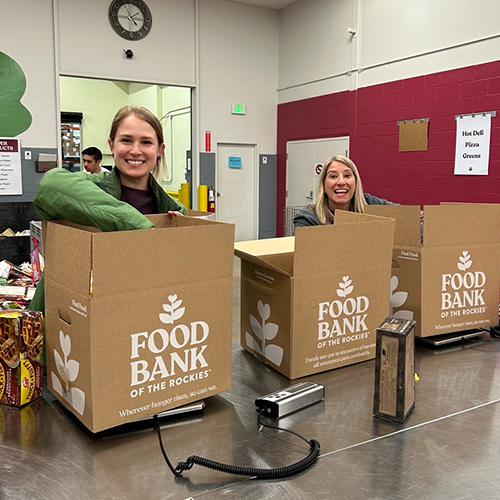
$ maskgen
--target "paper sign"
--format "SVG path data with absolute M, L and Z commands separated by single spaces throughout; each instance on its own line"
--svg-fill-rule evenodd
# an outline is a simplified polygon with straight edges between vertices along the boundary
M 242 161 L 241 157 L 231 156 L 228 157 L 229 168 L 240 169 L 242 168 Z
M 0 138 L 0 195 L 22 195 L 21 151 L 20 150 L 20 143 L 19 139 L 11 138 Z
M 484 115 L 475 115 L 460 117 L 456 120 L 457 126 L 455 164 L 454 175 L 488 175 L 490 143 L 491 127 L 491 114 Z

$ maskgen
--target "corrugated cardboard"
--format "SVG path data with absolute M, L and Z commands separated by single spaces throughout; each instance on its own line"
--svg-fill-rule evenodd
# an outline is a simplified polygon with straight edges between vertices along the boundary
M 414 377 L 415 361 L 415 321 L 389 317 L 377 328 L 375 370 L 374 416 L 401 423 L 405 421 L 415 405 L 415 381 Z
M 264 362 L 289 378 L 293 379 L 374 358 L 375 352 L 375 329 L 388 314 L 391 258 L 395 222 L 389 219 L 348 212 L 337 211 L 335 225 L 297 228 L 295 237 L 240 242 L 235 245 L 235 254 L 241 258 L 241 342 L 243 347 Z
M 423 207 L 423 229 L 421 233 L 421 211 L 419 206 L 368 206 L 367 213 L 394 218 L 396 222 L 395 242 L 393 256 L 391 287 L 391 316 L 417 320 L 416 336 L 424 337 L 498 324 L 498 293 L 500 282 L 499 268 L 500 250 L 500 205 L 474 204 L 451 204 Z
M 81 226 L 64 221 L 49 222 L 44 226 L 47 345 L 47 378 L 49 390 L 93 432 L 99 431 L 226 391 L 230 388 L 231 370 L 232 309 L 232 282 L 234 225 L 187 217 L 174 217 L 171 228 L 169 218 L 161 214 L 147 217 L 155 223 L 155 229 L 104 233 L 94 228 Z

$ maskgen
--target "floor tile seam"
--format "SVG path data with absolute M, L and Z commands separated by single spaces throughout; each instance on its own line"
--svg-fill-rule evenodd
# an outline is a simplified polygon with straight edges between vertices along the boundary
M 435 419 L 420 423 L 410 427 L 403 429 L 381 436 L 370 439 L 329 452 L 320 455 L 319 458 L 323 458 L 335 454 L 353 449 L 358 447 L 395 436 L 402 433 L 420 428 L 432 424 L 479 409 L 495 404 L 500 403 L 500 398 L 492 401 L 486 402 L 476 406 L 464 409 L 454 413 L 436 418 Z
M 492 401 L 488 402 L 450 414 L 403 429 L 381 436 L 374 438 L 330 452 L 320 455 L 317 459 L 325 458 L 332 455 L 378 441 L 384 439 L 395 436 L 404 432 L 417 429 L 446 419 L 473 411 L 493 404 L 500 403 L 500 398 Z M 231 482 L 222 486 L 218 486 L 211 490 L 205 491 L 188 498 L 185 500 L 192 500 L 195 498 L 199 498 L 212 493 L 240 485 L 256 478 L 254 477 L 249 477 L 239 481 Z

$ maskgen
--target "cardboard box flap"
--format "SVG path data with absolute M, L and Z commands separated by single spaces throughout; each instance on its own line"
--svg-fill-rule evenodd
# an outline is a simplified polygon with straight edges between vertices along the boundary
M 365 207 L 365 213 L 380 216 L 392 218 L 396 220 L 394 243 L 396 245 L 402 246 L 421 247 L 420 215 L 421 211 L 419 206 L 401 205 L 370 205 Z
M 199 220 L 199 224 L 192 224 L 193 219 L 185 218 L 181 227 L 159 228 L 146 230 L 128 231 L 94 234 L 92 250 L 93 288 L 93 296 L 116 295 L 134 290 L 140 291 L 163 288 L 171 283 L 181 284 L 219 279 L 232 276 L 232 258 L 234 239 L 234 225 L 203 220 Z
M 191 216 L 177 216 L 171 217 L 166 214 L 154 214 L 145 216 L 155 225 L 156 228 L 181 227 L 206 225 L 208 224 L 217 225 L 225 224 L 227 223 L 207 219 L 200 216 L 195 216 L 196 213 L 205 214 L 205 212 L 196 212 L 190 211 Z
M 348 266 L 352 268 L 378 266 L 382 262 L 390 261 L 392 257 L 395 221 L 391 219 L 366 216 L 366 223 L 355 222 L 296 229 L 295 244 L 294 271 L 295 276 L 310 274 L 317 274 L 340 271 Z
M 243 260 L 247 261 L 255 265 L 263 267 L 270 270 L 289 277 L 293 275 L 293 254 L 280 254 L 275 256 L 269 255 L 257 257 L 250 254 L 246 254 L 235 250 L 235 255 Z M 288 258 L 291 263 L 290 266 L 288 262 L 284 264 L 282 262 L 276 263 L 277 257 L 284 259 Z
M 448 204 L 436 206 L 424 206 L 424 217 L 423 240 L 424 246 L 441 246 L 471 244 L 500 244 L 500 205 L 496 204 Z
M 266 255 L 282 253 L 289 253 L 294 251 L 295 240 L 293 236 L 289 237 L 267 239 L 243 241 L 241 242 L 236 242 L 234 246 L 236 255 L 240 253 L 253 255 L 258 257 Z
M 294 253 L 293 252 L 289 253 L 283 253 L 271 255 L 265 257 L 266 262 L 284 273 L 289 276 L 293 276 L 294 264 Z
M 88 295 L 90 276 L 92 233 L 87 230 L 85 226 L 79 226 L 59 221 L 48 221 L 44 226 L 45 270 L 45 277 L 67 288 L 72 289 L 83 295 Z
M 286 237 L 282 238 L 257 240 L 251 240 L 235 243 L 234 248 L 235 255 L 254 264 L 266 267 L 282 274 L 293 275 L 293 256 L 295 241 L 295 237 Z

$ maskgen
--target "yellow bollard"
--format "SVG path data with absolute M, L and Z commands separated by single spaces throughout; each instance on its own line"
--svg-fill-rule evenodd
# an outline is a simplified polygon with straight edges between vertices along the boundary
M 207 186 L 205 185 L 199 185 L 198 188 L 198 210 L 202 211 L 207 212 L 208 207 L 208 203 Z
M 184 205 L 186 209 L 190 209 L 189 183 L 181 183 L 181 187 L 179 193 L 179 201 Z
M 177 191 L 165 190 L 166 193 L 173 198 L 177 200 L 179 200 L 179 195 L 180 191 Z

